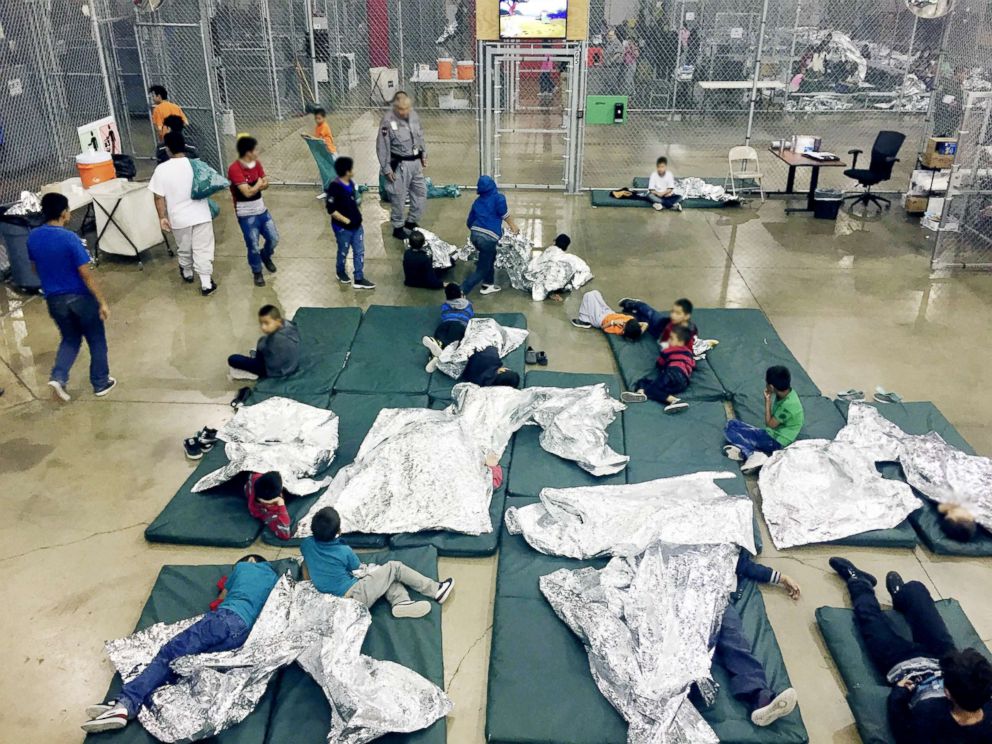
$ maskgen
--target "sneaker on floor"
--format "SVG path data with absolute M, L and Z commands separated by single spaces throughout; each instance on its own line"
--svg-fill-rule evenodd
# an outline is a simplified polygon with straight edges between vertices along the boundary
M 655 211 L 662 211 L 664 208 L 662 204 L 658 203 L 653 203 L 652 206 Z
M 337 274 L 337 278 L 340 283 L 345 284 L 351 284 L 351 277 L 345 272 L 341 272 Z
M 231 380 L 246 380 L 250 381 L 259 379 L 257 375 L 248 371 L 230 366 L 229 367 L 228 378 Z
M 80 727 L 87 733 L 97 733 L 122 729 L 128 724 L 128 716 L 126 708 L 123 705 L 115 704 L 98 715 L 93 717 Z
M 663 410 L 665 414 L 675 414 L 683 412 L 689 407 L 688 403 L 678 400 L 666 405 Z
M 266 269 L 271 273 L 277 273 L 277 268 L 271 258 L 263 258 L 262 261 Z
M 885 584 L 890 596 L 894 598 L 902 589 L 905 582 L 899 573 L 895 571 L 891 571 L 886 574 Z
M 417 618 L 422 617 L 430 613 L 431 607 L 430 603 L 426 601 L 408 601 L 400 602 L 392 606 L 392 615 L 396 618 Z
M 218 441 L 217 430 L 209 427 L 203 427 L 197 435 L 197 440 L 205 453 L 214 447 Z
M 201 296 L 210 296 L 218 289 L 218 285 L 215 281 L 211 280 L 211 284 L 209 288 L 201 287 Z
M 432 356 L 428 362 L 425 366 L 425 370 L 428 374 L 432 374 L 437 369 L 438 363 L 438 357 Z
M 623 391 L 621 394 L 621 401 L 625 403 L 642 403 L 648 400 L 646 394 L 641 391 Z
M 618 302 L 618 304 L 621 309 L 625 309 L 626 306 L 631 304 L 644 302 L 643 301 L 635 298 L 621 298 Z
M 863 391 L 853 389 L 850 389 L 836 393 L 837 399 L 847 401 L 860 401 L 865 399 L 865 395 Z
M 401 227 L 395 227 L 392 232 L 392 236 L 396 239 L 401 240 L 405 240 L 409 238 L 409 232 L 405 228 Z
M 850 560 L 837 556 L 829 558 L 828 563 L 833 570 L 845 581 L 849 581 L 860 578 L 867 580 L 873 587 L 877 584 L 876 578 L 872 575 L 859 569 Z
M 237 394 L 230 404 L 232 408 L 236 410 L 243 406 L 251 394 L 252 388 L 247 386 L 239 389 Z
M 71 400 L 71 396 L 67 391 L 64 384 L 54 380 L 50 380 L 47 384 L 52 389 L 53 397 L 63 402 L 68 402 Z
M 672 209 L 676 211 L 681 212 L 683 211 L 683 207 L 681 203 L 681 202 L 675 204 L 672 208 Z
M 117 380 L 115 378 L 111 377 L 106 385 L 99 389 L 94 391 L 94 394 L 98 397 L 103 397 L 107 395 L 115 388 L 117 384 Z
M 366 278 L 356 279 L 352 283 L 352 287 L 355 289 L 370 290 L 375 289 L 376 285 L 371 281 Z
M 179 272 L 181 279 L 186 283 L 193 283 L 195 279 L 192 273 L 188 274 L 184 273 L 182 268 L 180 266 Z
M 118 705 L 117 701 L 111 701 L 108 703 L 91 705 L 86 707 L 85 712 L 88 718 L 91 719 L 96 718 L 101 715 L 112 709 Z
M 428 350 L 433 357 L 439 357 L 443 350 L 442 345 L 435 338 L 428 336 L 424 336 L 422 339 L 422 343 Z
M 769 704 L 753 711 L 751 715 L 751 720 L 754 725 L 760 727 L 769 726 L 777 720 L 791 714 L 797 705 L 797 692 L 792 688 L 788 688 L 776 696 Z
M 570 322 L 574 327 L 582 329 L 590 329 L 593 327 L 592 324 L 585 322 L 578 318 L 573 318 Z
M 723 446 L 723 451 L 726 457 L 732 460 L 740 462 L 744 461 L 743 453 L 740 448 L 730 444 Z
M 434 597 L 435 601 L 439 604 L 443 604 L 448 598 L 453 588 L 454 582 L 453 578 L 447 578 L 439 583 L 439 589 Z
M 186 458 L 190 460 L 198 460 L 202 459 L 204 453 L 201 445 L 198 439 L 194 437 L 184 439 L 183 444 Z
M 411 232 L 419 228 L 419 224 L 414 221 L 407 221 L 404 225 L 404 229 Z
M 755 472 L 758 470 L 768 461 L 769 457 L 766 453 L 760 452 L 754 452 L 743 464 L 741 467 L 742 473 L 750 473 Z
M 254 285 L 258 287 L 262 287 L 266 286 L 266 283 L 263 274 L 260 272 L 253 274 L 253 279 Z
M 886 390 L 880 386 L 877 386 L 873 397 L 876 402 L 887 403 L 900 403 L 903 401 L 903 397 L 898 393 Z
M 500 292 L 502 288 L 498 285 L 494 284 L 488 284 L 490 285 L 483 284 L 480 293 L 484 295 L 492 294 Z

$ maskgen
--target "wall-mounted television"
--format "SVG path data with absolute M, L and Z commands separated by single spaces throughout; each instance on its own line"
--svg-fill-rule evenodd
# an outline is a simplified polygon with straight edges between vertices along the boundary
M 501 39 L 566 39 L 568 0 L 499 0 L 499 22 Z

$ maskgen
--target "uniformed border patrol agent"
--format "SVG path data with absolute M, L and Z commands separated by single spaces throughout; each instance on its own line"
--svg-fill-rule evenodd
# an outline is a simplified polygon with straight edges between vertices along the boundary
M 409 231 L 416 228 L 425 208 L 427 192 L 423 171 L 427 164 L 423 130 L 418 115 L 412 108 L 412 100 L 407 93 L 400 91 L 394 95 L 391 111 L 387 112 L 381 121 L 376 143 L 377 154 L 382 174 L 386 181 L 386 188 L 391 200 L 391 212 L 390 216 L 394 237 L 403 240 L 409 236 Z M 410 200 L 409 213 L 404 221 L 404 207 L 408 195 Z

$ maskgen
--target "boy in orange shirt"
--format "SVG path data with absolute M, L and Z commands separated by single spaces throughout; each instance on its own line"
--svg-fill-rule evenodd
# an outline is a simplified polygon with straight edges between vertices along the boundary
M 332 133 L 326 118 L 326 111 L 322 108 L 317 108 L 314 112 L 315 129 L 314 134 L 314 138 L 323 140 L 328 151 L 332 155 L 336 156 L 336 148 L 334 142 Z
M 615 312 L 607 304 L 598 290 L 594 290 L 584 294 L 579 308 L 578 317 L 571 320 L 572 325 L 576 327 L 586 329 L 598 327 L 606 333 L 613 335 L 622 335 L 631 341 L 640 338 L 646 328 L 647 324 L 638 322 L 634 316 Z
M 162 85 L 153 85 L 147 90 L 151 95 L 153 106 L 151 116 L 154 127 L 159 140 L 163 140 L 165 133 L 165 119 L 173 115 L 181 117 L 184 124 L 188 124 L 188 120 L 183 111 L 178 105 L 168 100 L 167 90 Z

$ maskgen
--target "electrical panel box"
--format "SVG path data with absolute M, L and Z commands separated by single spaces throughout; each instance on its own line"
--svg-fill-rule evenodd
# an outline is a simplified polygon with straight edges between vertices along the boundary
M 626 123 L 627 116 L 628 97 L 611 95 L 589 95 L 586 100 L 585 122 L 589 125 L 598 125 L 621 124 Z

